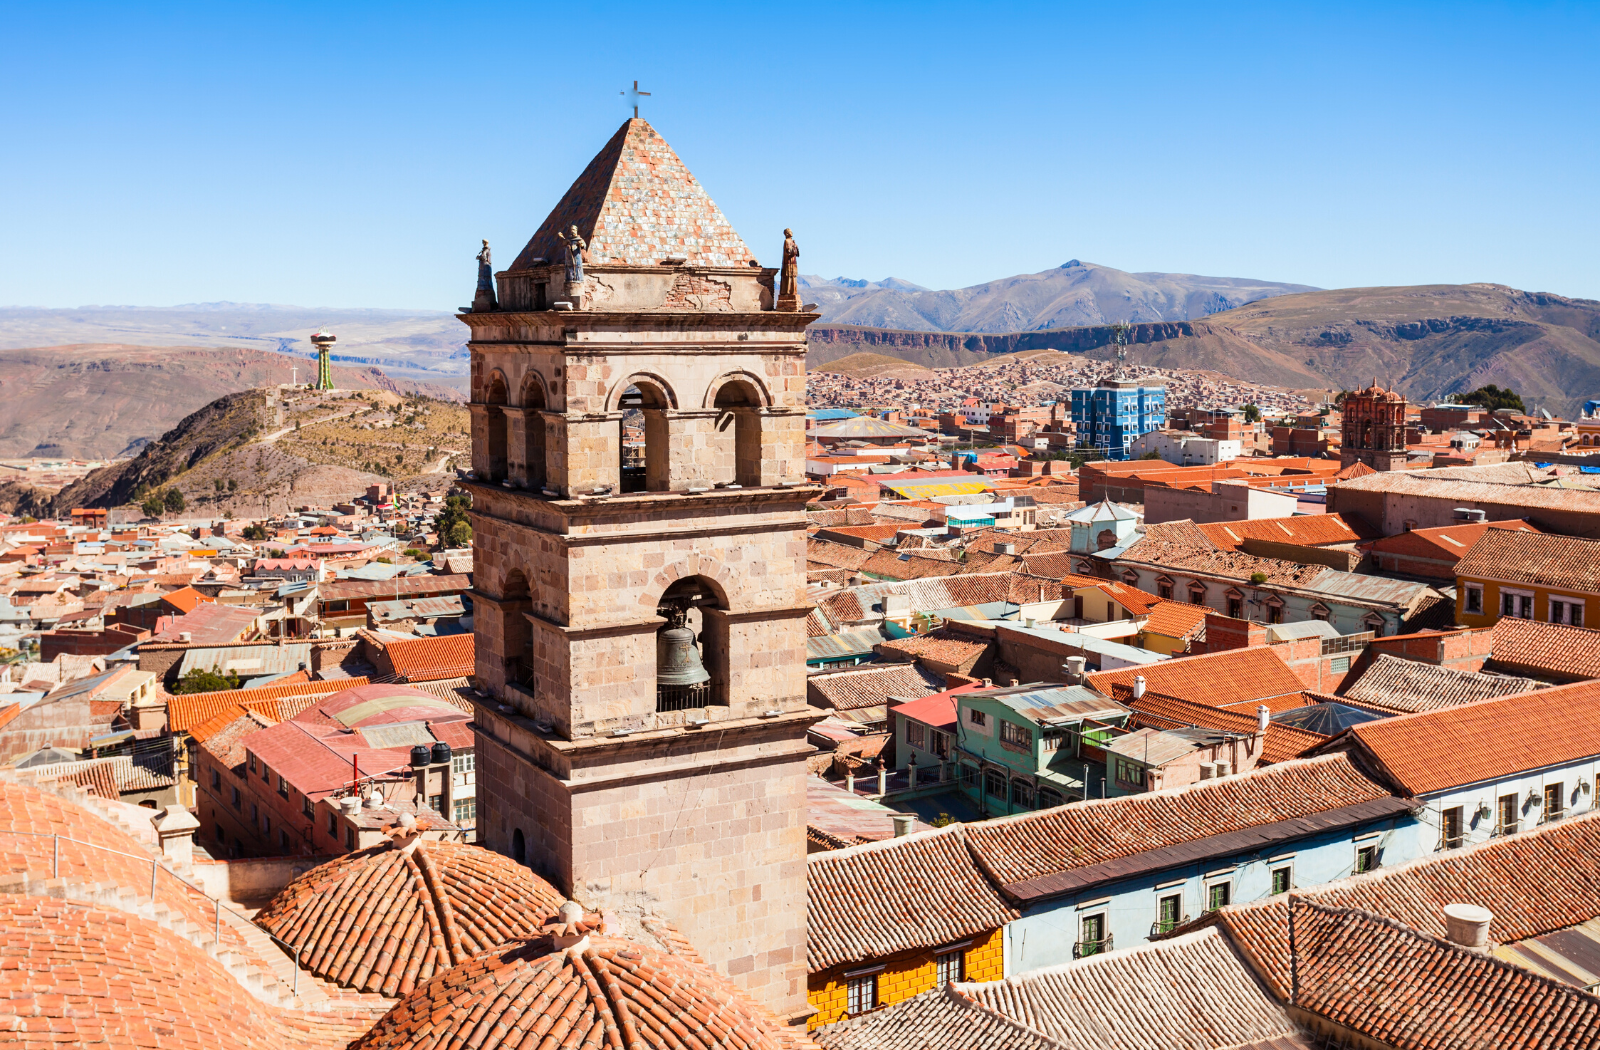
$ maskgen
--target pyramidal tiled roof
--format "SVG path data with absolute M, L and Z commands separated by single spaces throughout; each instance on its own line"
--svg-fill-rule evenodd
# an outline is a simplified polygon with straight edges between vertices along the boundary
M 592 264 L 658 265 L 667 255 L 685 255 L 690 266 L 748 266 L 756 261 L 745 243 L 667 142 L 643 119 L 633 118 L 625 122 L 579 176 L 512 264 L 512 270 L 529 268 L 540 256 L 553 264 L 564 258 L 563 244 L 556 235 L 574 225 L 587 242 Z

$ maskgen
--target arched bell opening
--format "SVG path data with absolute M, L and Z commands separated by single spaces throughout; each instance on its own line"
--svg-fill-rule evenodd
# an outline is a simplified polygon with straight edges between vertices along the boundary
M 513 569 L 507 575 L 502 588 L 502 598 L 500 603 L 501 629 L 507 681 L 531 690 L 534 688 L 535 667 L 533 655 L 533 629 L 526 616 L 531 609 L 531 594 L 526 578 L 520 570 Z
M 731 482 L 747 487 L 759 486 L 761 482 L 761 431 L 759 410 L 762 404 L 760 393 L 750 382 L 736 379 L 728 382 L 718 389 L 714 402 L 717 413 L 715 427 L 719 445 L 716 461 L 718 481 Z
M 665 491 L 669 488 L 668 451 L 669 436 L 666 410 L 672 405 L 667 392 L 652 383 L 641 381 L 627 388 L 617 403 L 623 418 L 619 421 L 620 433 L 619 490 L 622 494 Z
M 541 413 L 547 407 L 543 382 L 536 373 L 530 375 L 523 388 L 522 405 L 525 411 L 524 419 L 523 448 L 527 488 L 537 491 L 546 486 L 548 475 L 546 459 L 547 448 L 545 419 Z
M 501 482 L 508 477 L 508 427 L 504 408 L 508 400 L 508 393 L 504 377 L 497 371 L 492 374 L 489 387 L 485 395 L 487 434 L 487 461 L 488 481 Z
M 656 711 L 671 712 L 727 704 L 728 686 L 728 636 L 725 601 L 710 581 L 698 576 L 681 579 L 664 591 L 656 610 L 668 622 L 657 631 Z

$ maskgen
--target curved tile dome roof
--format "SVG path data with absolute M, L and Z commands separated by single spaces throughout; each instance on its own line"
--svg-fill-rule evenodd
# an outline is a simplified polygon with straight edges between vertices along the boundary
M 594 934 L 560 950 L 549 935 L 481 955 L 440 975 L 400 1001 L 352 1050 L 454 1050 L 470 1046 L 568 1047 L 625 1050 L 788 1050 L 778 1025 L 702 963 L 684 955 L 655 950 L 627 940 Z
M 301 965 L 325 980 L 362 991 L 401 997 L 436 975 L 485 950 L 537 934 L 544 921 L 558 910 L 565 899 L 553 886 L 510 859 L 475 845 L 420 840 L 412 851 L 386 844 L 342 856 L 296 878 L 255 918 L 258 926 L 301 951 Z

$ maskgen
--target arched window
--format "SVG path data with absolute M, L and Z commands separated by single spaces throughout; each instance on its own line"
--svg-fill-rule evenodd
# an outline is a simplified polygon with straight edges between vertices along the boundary
M 525 465 L 526 487 L 537 492 L 547 485 L 546 440 L 546 428 L 542 410 L 547 406 L 543 382 L 536 373 L 532 373 L 524 383 L 522 402 L 524 410 L 523 456 Z
M 511 855 L 513 860 L 520 864 L 527 864 L 524 832 L 518 827 L 513 833 L 511 847 Z
M 725 384 L 717 391 L 714 406 L 718 411 L 715 424 L 719 445 L 715 466 L 715 482 L 732 482 L 745 487 L 761 485 L 760 393 L 749 381 L 735 379 Z
M 488 474 L 486 481 L 499 482 L 506 479 L 508 468 L 508 447 L 507 422 L 504 411 L 508 396 L 504 377 L 497 371 L 491 374 L 490 384 L 485 396 L 487 422 L 487 459 L 485 464 Z
M 623 416 L 620 422 L 620 493 L 652 492 L 666 491 L 669 487 L 669 441 L 666 411 L 672 405 L 667 393 L 652 382 L 640 382 L 626 388 L 617 405 Z
M 506 577 L 502 589 L 500 612 L 502 618 L 501 631 L 504 647 L 505 668 L 507 681 L 524 687 L 532 691 L 535 685 L 535 667 L 533 657 L 533 629 L 526 616 L 531 607 L 530 589 L 525 576 L 520 570 L 513 569 Z
M 718 588 L 704 577 L 694 576 L 679 580 L 662 593 L 656 612 L 668 621 L 657 633 L 657 712 L 681 711 L 728 703 L 728 626 L 724 615 L 728 607 Z

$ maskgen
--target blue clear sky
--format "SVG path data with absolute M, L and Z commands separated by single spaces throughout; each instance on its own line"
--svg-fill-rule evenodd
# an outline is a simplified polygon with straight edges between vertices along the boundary
M 795 227 L 805 272 L 958 287 L 1082 259 L 1123 268 L 1252 277 L 1327 286 L 1486 281 L 1600 299 L 1599 5 L 1016 4 L 657 4 L 209 4 L 189 6 L 7 4 L 1 41 L 0 304 L 54 306 L 229 301 L 445 309 L 470 301 L 477 239 L 489 237 L 503 266 L 626 114 L 618 92 L 636 77 L 650 91 L 643 112 L 674 146 L 765 263 L 777 262 L 783 225 Z

